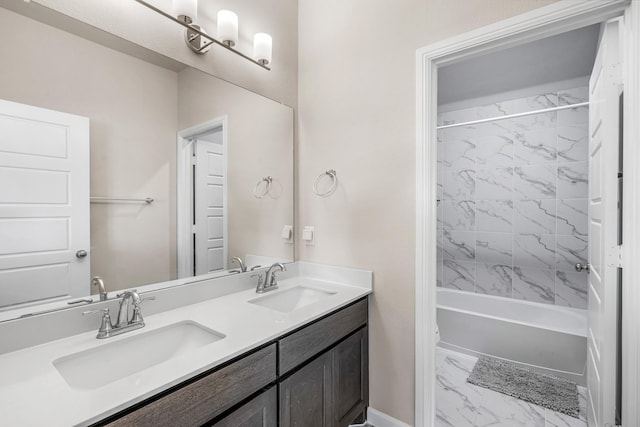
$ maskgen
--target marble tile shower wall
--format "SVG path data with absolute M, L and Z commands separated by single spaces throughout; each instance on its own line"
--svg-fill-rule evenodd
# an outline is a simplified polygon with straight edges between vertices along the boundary
M 585 309 L 587 305 L 587 274 L 574 271 L 575 262 L 586 263 L 588 247 L 587 229 L 588 185 L 588 106 L 485 122 L 480 124 L 438 129 L 438 285 L 466 291 Z M 438 118 L 440 126 L 583 102 L 588 99 L 588 88 L 582 87 L 440 114 Z

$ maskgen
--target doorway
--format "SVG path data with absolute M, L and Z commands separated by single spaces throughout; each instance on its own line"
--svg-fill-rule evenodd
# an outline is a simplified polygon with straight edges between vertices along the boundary
M 443 205 L 447 203 L 445 195 L 438 189 L 438 173 L 437 126 L 447 126 L 437 118 L 438 107 L 434 99 L 438 91 L 439 72 L 446 66 L 511 47 L 521 46 L 527 43 L 604 21 L 615 15 L 620 15 L 625 5 L 621 2 L 602 5 L 597 13 L 585 6 L 572 8 L 565 5 L 553 5 L 460 37 L 419 51 L 418 60 L 418 109 L 417 184 L 416 311 L 416 425 L 432 425 L 435 413 L 434 375 L 436 358 L 433 352 L 435 338 L 436 308 L 436 282 L 444 280 L 443 273 L 439 275 L 437 267 L 438 249 L 435 243 L 438 239 L 438 217 L 457 222 L 450 227 L 455 230 L 465 218 L 452 212 L 444 213 L 445 206 L 439 206 L 437 200 L 443 200 Z M 594 391 L 590 397 L 594 413 L 590 425 L 615 424 L 615 413 L 610 402 L 615 406 L 615 397 L 596 395 L 595 391 L 608 389 L 597 384 L 589 384 Z M 475 259 L 477 238 L 468 241 L 459 241 L 454 244 L 464 257 L 473 254 Z M 466 280 L 458 268 L 452 276 L 464 285 L 477 286 L 477 280 Z M 604 169 L 610 167 L 617 175 L 617 162 L 603 162 Z M 597 335 L 603 332 L 590 328 L 591 341 L 599 341 Z M 496 178 L 495 183 L 509 183 L 509 176 Z M 567 276 L 563 271 L 556 270 L 554 261 L 554 276 Z M 518 166 L 512 165 L 511 184 L 515 180 L 513 172 Z M 467 213 L 477 208 L 467 203 Z M 609 380 L 612 375 L 609 368 L 604 376 Z M 512 257 L 511 272 L 516 270 Z M 477 265 L 474 258 L 473 277 Z M 461 264 L 455 258 L 451 264 Z M 628 417 L 633 417 L 632 411 L 627 411 Z M 591 351 L 589 357 L 593 357 L 596 352 Z M 553 298 L 559 294 L 554 289 Z M 601 409 L 600 400 L 606 408 Z M 516 245 L 511 243 L 511 252 Z M 497 195 L 496 191 L 487 198 Z M 609 245 L 607 251 L 614 251 Z M 554 241 L 554 253 L 557 248 Z M 617 189 L 612 192 L 617 196 Z M 599 376 L 592 373 L 592 378 Z M 615 338 L 612 347 L 616 346 Z M 508 207 L 509 203 L 501 203 Z M 564 20 L 557 17 L 564 16 Z
M 226 124 L 226 118 L 220 118 L 180 131 L 178 135 L 178 278 L 216 273 L 227 269 L 228 247 L 227 207 L 228 203 Z

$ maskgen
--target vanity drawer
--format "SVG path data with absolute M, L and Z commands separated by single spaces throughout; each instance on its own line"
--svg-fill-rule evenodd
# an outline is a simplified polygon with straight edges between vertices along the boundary
M 106 425 L 109 426 L 147 426 L 151 427 L 200 426 L 212 419 L 250 395 L 276 380 L 276 345 L 272 344 L 185 386 L 174 391 Z
M 279 375 L 283 375 L 292 369 L 321 352 L 352 332 L 367 323 L 368 309 L 367 298 L 355 303 L 279 340 Z
M 269 389 L 242 406 L 212 425 L 212 427 L 277 427 L 278 398 L 277 387 L 274 386 Z

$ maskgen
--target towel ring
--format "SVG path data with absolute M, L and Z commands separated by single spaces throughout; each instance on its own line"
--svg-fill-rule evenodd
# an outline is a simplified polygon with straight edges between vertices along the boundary
M 266 196 L 269 192 L 273 179 L 271 176 L 267 176 L 258 181 L 254 188 L 254 197 L 260 199 Z M 263 182 L 266 183 L 263 190 L 259 191 L 260 187 Z
M 313 190 L 315 194 L 321 197 L 326 197 L 332 194 L 336 189 L 338 181 L 336 171 L 332 169 L 326 171 L 318 176 L 314 182 L 313 186 Z M 329 176 L 331 178 L 332 182 L 331 186 L 328 190 L 324 192 L 320 192 L 318 189 L 318 185 L 321 180 L 325 175 Z

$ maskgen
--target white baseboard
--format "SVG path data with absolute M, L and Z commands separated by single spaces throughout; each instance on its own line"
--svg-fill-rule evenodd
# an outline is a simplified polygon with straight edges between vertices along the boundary
M 375 427 L 411 427 L 410 425 L 405 423 L 375 409 L 371 407 L 367 407 L 367 423 L 372 425 Z

